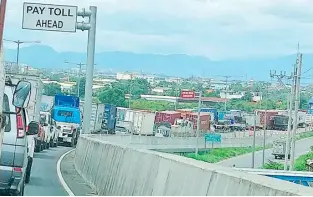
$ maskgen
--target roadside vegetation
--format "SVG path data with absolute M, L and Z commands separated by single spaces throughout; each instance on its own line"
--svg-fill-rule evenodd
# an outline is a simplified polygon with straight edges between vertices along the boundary
M 235 147 L 231 147 L 227 148 L 216 148 L 211 150 L 207 152 L 199 152 L 198 156 L 194 153 L 187 153 L 183 155 L 183 156 L 194 159 L 204 161 L 210 163 L 217 163 L 223 160 L 238 156 L 250 153 L 253 151 L 252 147 L 239 147 L 233 148 Z M 262 147 L 256 147 L 256 151 L 262 150 Z
M 212 150 L 205 152 L 199 152 L 198 156 L 194 154 L 196 153 L 187 153 L 183 154 L 183 156 L 210 163 L 217 163 L 224 160 L 238 156 L 250 153 L 254 152 L 253 151 L 252 147 L 229 147 L 227 148 L 216 148 Z M 305 158 L 305 156 L 304 155 L 298 158 L 295 162 L 295 166 L 298 166 L 297 169 L 302 170 L 301 166 L 305 166 L 306 158 L 310 158 L 313 159 L 313 152 L 310 153 L 312 154 L 308 153 Z M 269 161 L 270 162 L 266 163 L 264 168 L 269 169 L 283 169 L 283 165 L 277 162 Z M 311 137 L 313 137 L 313 131 L 309 131 L 311 132 L 301 133 L 296 136 L 296 140 L 299 140 Z M 266 149 L 272 148 L 272 144 L 268 144 L 265 148 Z M 258 151 L 262 150 L 262 147 L 256 147 L 256 151 Z

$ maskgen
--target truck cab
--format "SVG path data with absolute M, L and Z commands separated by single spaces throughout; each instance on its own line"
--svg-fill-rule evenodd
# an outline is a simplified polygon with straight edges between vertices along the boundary
M 58 142 L 61 143 L 65 143 L 73 147 L 77 144 L 77 142 L 80 132 L 81 117 L 79 105 L 79 98 L 77 97 L 60 95 L 56 95 L 55 98 L 55 102 L 54 106 L 52 110 L 52 117 L 56 124 L 57 129 L 59 129 Z

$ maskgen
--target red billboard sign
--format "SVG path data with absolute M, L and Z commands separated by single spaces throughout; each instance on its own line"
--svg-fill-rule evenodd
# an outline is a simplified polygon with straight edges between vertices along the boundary
M 189 99 L 187 98 L 191 99 L 189 98 L 195 98 L 195 92 L 192 90 L 185 90 L 181 91 L 180 97 L 183 98 Z

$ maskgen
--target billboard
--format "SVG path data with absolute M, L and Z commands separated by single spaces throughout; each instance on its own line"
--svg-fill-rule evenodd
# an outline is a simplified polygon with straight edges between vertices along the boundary
M 191 90 L 182 90 L 180 96 L 182 98 L 187 99 L 191 99 L 195 98 L 195 91 Z

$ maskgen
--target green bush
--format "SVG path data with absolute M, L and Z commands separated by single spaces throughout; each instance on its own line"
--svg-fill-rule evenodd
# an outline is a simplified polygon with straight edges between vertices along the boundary
M 185 157 L 192 158 L 198 160 L 204 161 L 210 163 L 216 163 L 226 159 L 249 153 L 253 152 L 251 147 L 239 147 L 233 148 L 235 147 L 230 147 L 228 148 L 216 148 L 211 150 L 207 152 L 199 152 L 198 156 L 197 154 L 196 156 L 195 153 L 188 153 L 184 154 Z M 256 147 L 256 151 L 260 150 L 263 148 L 259 147 Z

